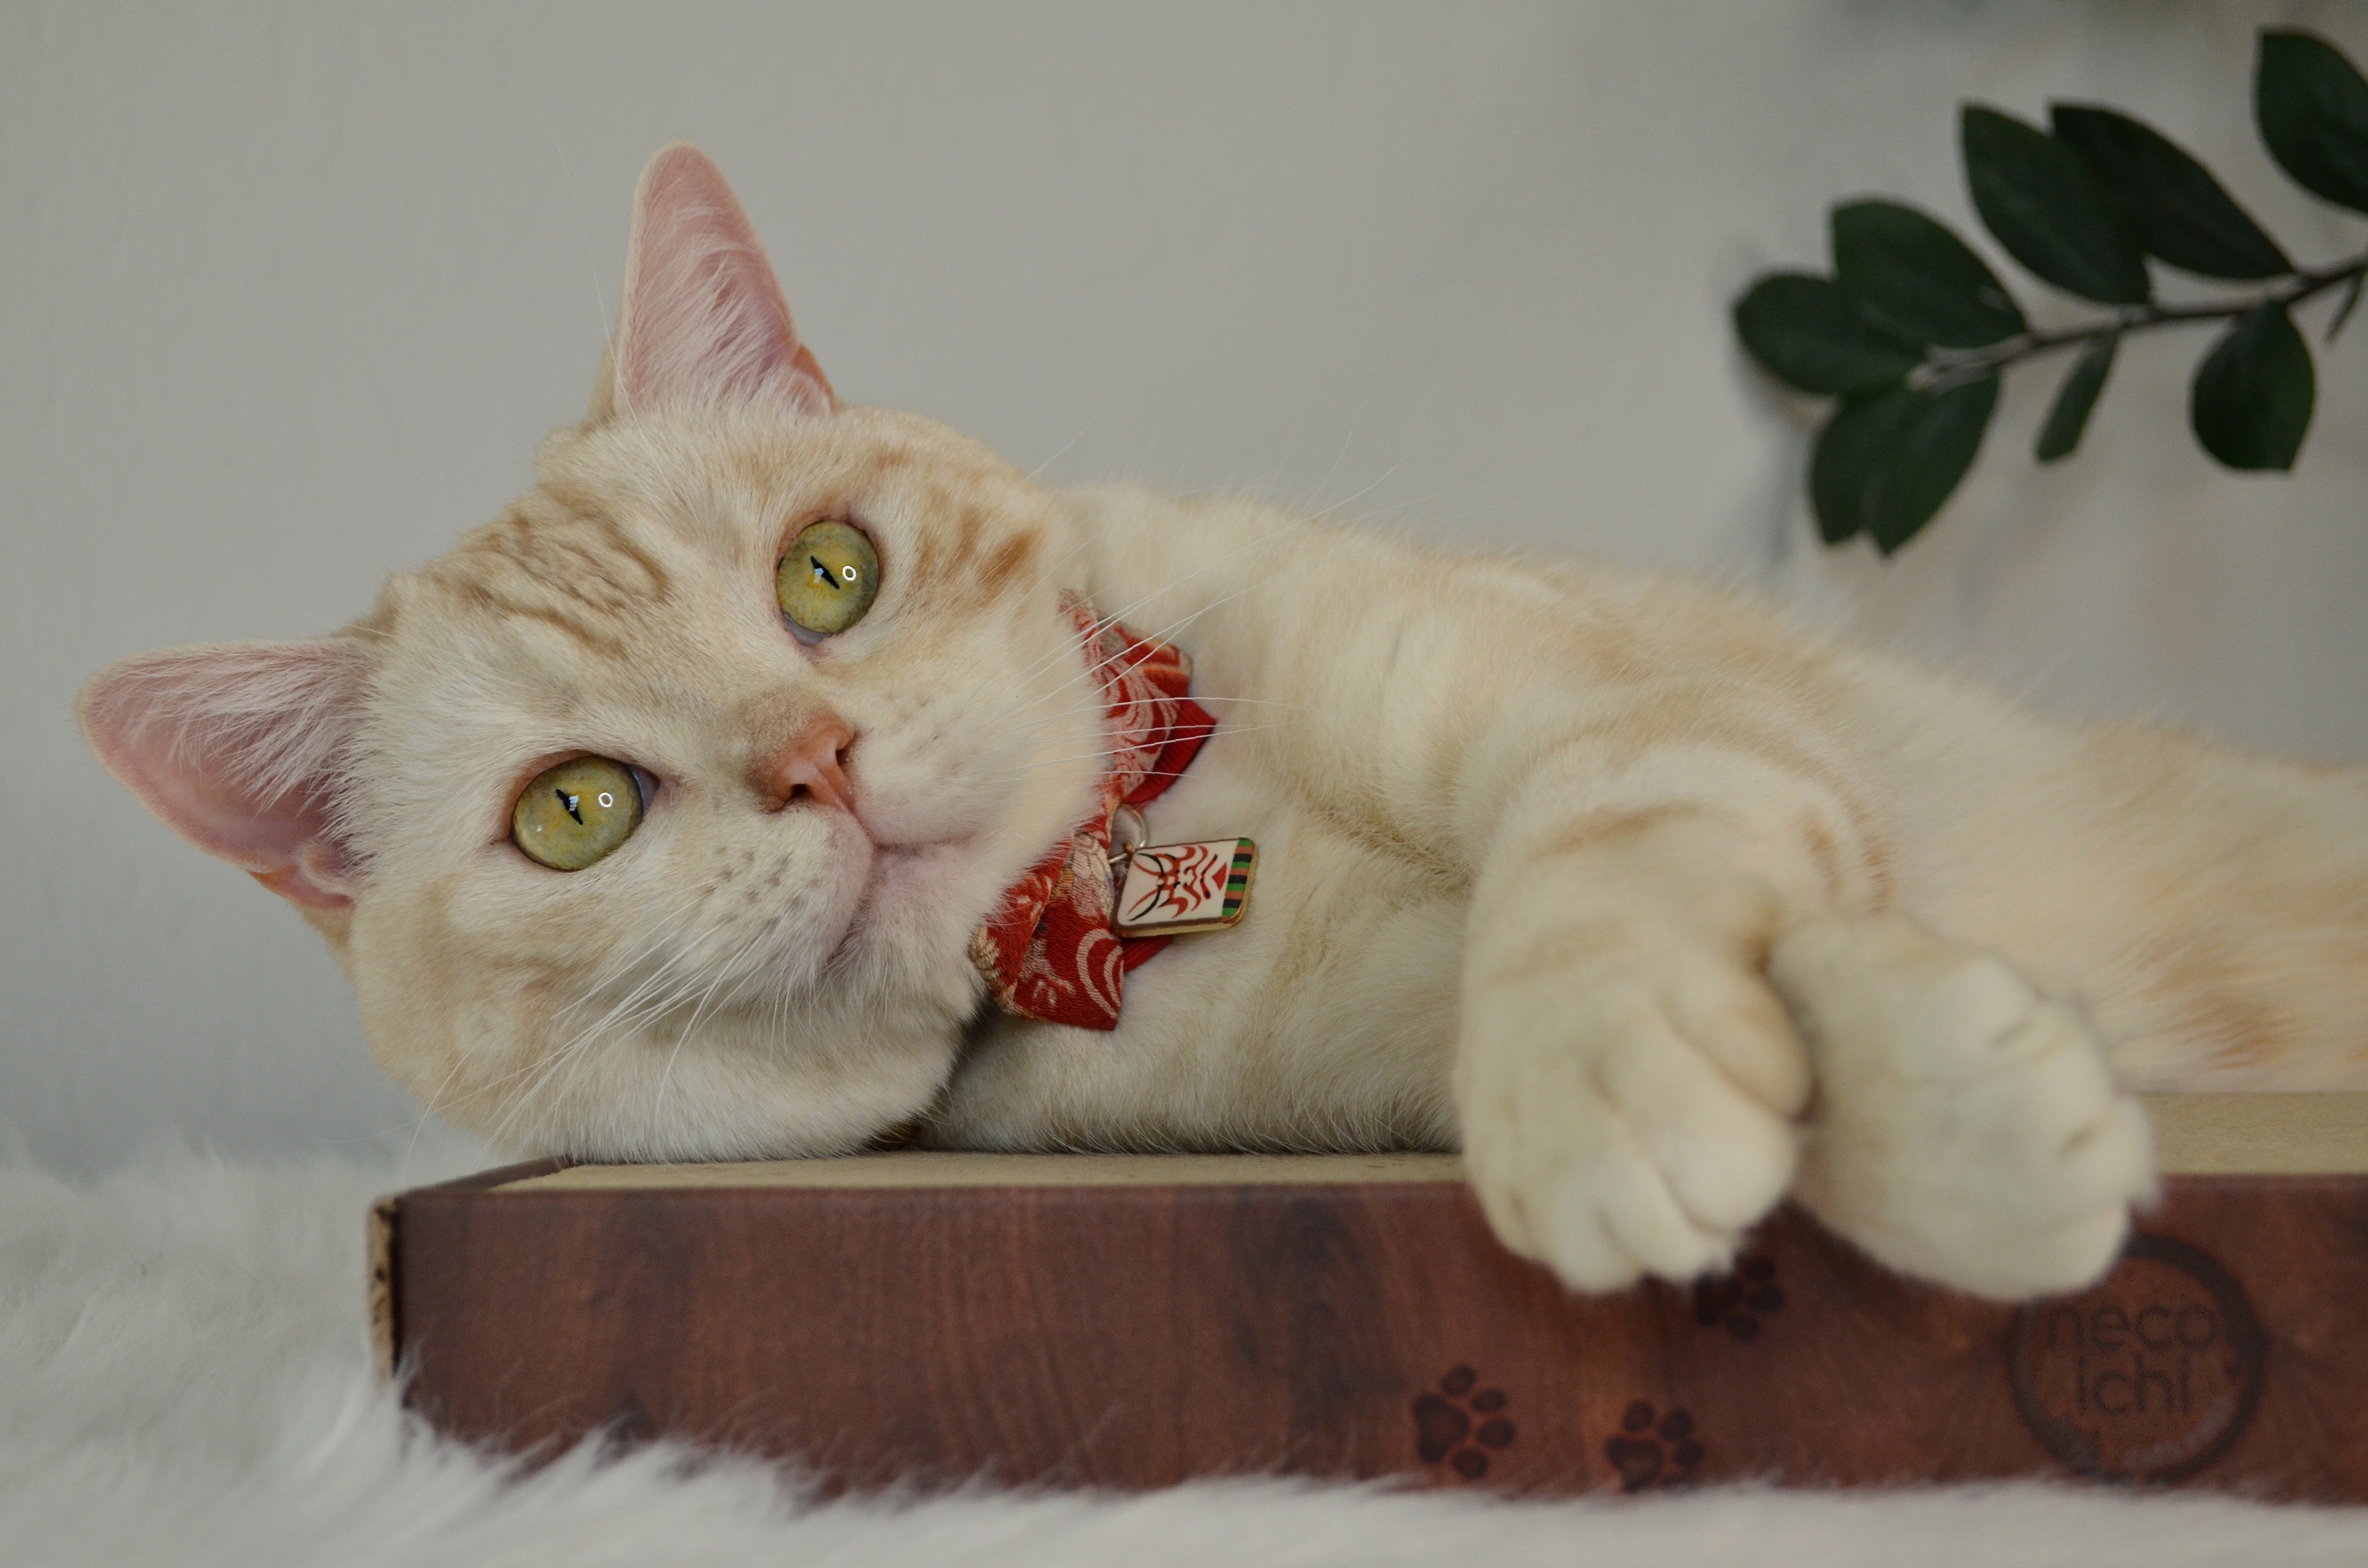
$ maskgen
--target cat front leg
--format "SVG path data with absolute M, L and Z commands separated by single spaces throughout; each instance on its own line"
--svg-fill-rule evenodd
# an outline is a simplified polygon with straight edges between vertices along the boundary
M 1482 1204 L 1506 1244 L 1585 1290 L 1613 1290 L 1646 1274 L 1679 1280 L 1725 1265 L 1744 1233 L 1787 1192 L 1883 1263 L 1980 1294 L 2006 1300 L 2081 1286 L 2108 1267 L 2127 1231 L 2129 1209 L 2153 1190 L 2152 1148 L 2142 1110 L 2114 1085 L 2101 1049 L 2080 1021 L 1994 957 L 1885 912 L 1850 836 L 1859 812 L 1802 769 L 1744 756 L 1666 749 L 1620 766 L 1572 746 L 1511 800 L 1473 893 L 1453 1087 L 1467 1164 Z
M 1763 971 L 1769 944 L 1807 910 L 1829 907 L 1838 890 L 1817 850 L 1839 832 L 1813 784 L 1749 757 L 1666 750 L 1633 762 L 1577 745 L 1536 767 L 1504 807 L 1474 886 L 1465 944 L 1454 1089 L 1466 1165 L 1484 1209 L 1505 1244 L 1582 1290 L 1616 1290 L 1646 1274 L 1679 1280 L 1725 1266 L 1743 1234 L 1785 1194 L 1797 1167 L 1797 1119 L 1811 1096 L 1810 1056 Z

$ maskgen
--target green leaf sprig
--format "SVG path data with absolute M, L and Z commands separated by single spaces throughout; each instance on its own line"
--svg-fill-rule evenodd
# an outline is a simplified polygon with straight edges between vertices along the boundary
M 2327 267 L 2299 267 L 2194 157 L 2147 124 L 2107 107 L 2057 103 L 2044 129 L 1984 105 L 1961 107 L 1960 143 L 1970 197 L 1983 224 L 2015 261 L 2051 287 L 2112 310 L 2109 315 L 2066 330 L 2036 331 L 1990 267 L 1943 223 L 1907 205 L 1878 199 L 1846 202 L 1830 210 L 1831 276 L 1782 270 L 1759 277 L 1733 308 L 1738 336 L 1758 364 L 1791 387 L 1839 401 L 1816 435 L 1808 487 L 1821 538 L 1836 546 L 1863 534 L 1886 556 L 1917 536 L 1954 491 L 1978 454 L 2007 369 L 2051 352 L 2078 350 L 2039 432 L 2034 456 L 2050 464 L 2076 451 L 2125 335 L 2206 321 L 2228 324 L 2197 368 L 2191 389 L 2191 426 L 2205 452 L 2232 470 L 2289 472 L 2309 426 L 2317 394 L 2312 354 L 2292 318 L 2294 308 L 2325 293 L 2342 291 L 2325 337 L 2330 343 L 2351 315 L 2368 275 L 2368 251 Z M 2255 118 L 2265 147 L 2283 171 L 2312 195 L 2354 212 L 2368 213 L 2368 79 L 2333 45 L 2307 31 L 2261 32 L 2253 82 Z M 2157 301 L 2150 267 L 2157 263 L 2207 279 L 2260 285 L 2243 295 L 2197 305 Z

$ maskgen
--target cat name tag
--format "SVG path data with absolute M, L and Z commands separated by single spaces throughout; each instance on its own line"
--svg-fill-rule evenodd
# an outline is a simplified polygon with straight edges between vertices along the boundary
M 1246 909 L 1257 858 L 1257 845 L 1247 837 L 1197 843 L 1140 846 L 1128 854 L 1119 873 L 1113 928 L 1120 937 L 1171 936 L 1224 929 L 1237 924 Z

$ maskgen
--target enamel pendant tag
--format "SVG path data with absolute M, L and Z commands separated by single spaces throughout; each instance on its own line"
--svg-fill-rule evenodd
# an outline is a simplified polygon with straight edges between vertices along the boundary
M 1256 843 L 1246 837 L 1194 843 L 1139 846 L 1127 855 L 1115 878 L 1118 889 L 1112 928 L 1121 937 L 1172 936 L 1229 928 L 1240 920 L 1246 909 L 1257 859 Z

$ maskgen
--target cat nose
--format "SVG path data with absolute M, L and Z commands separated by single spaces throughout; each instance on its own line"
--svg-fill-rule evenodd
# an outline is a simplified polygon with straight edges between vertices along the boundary
M 816 722 L 787 744 L 757 761 L 751 780 L 767 811 L 781 811 L 803 794 L 822 804 L 854 813 L 854 788 L 844 768 L 848 752 L 856 737 L 852 728 L 834 715 Z

